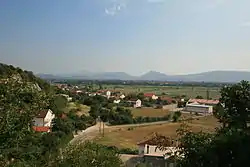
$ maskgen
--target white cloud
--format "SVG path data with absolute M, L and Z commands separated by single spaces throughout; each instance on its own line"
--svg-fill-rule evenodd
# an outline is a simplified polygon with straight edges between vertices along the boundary
M 161 3 L 165 2 L 165 0 L 147 0 L 148 3 Z
M 126 4 L 120 3 L 116 4 L 113 4 L 113 6 L 109 8 L 106 8 L 105 11 L 106 14 L 109 15 L 113 16 L 120 12 L 122 9 L 126 8 Z
M 139 0 L 141 1 L 137 0 L 107 0 L 108 3 L 111 4 L 110 7 L 105 8 L 105 14 L 112 16 L 113 16 L 119 13 L 123 10 L 126 9 L 127 6 L 130 5 L 134 4 L 135 2 L 136 1 L 140 3 L 151 3 L 149 4 L 163 3 L 167 1 L 165 0 Z

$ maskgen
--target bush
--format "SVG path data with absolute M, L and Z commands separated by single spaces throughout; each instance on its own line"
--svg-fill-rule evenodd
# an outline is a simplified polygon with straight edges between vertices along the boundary
M 172 119 L 173 119 L 173 122 L 177 122 L 181 116 L 181 112 L 179 111 L 175 112 L 174 112 Z

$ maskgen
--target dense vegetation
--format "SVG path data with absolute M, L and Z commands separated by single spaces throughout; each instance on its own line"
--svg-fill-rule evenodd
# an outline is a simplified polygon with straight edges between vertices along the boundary
M 130 109 L 126 107 L 123 103 L 119 104 L 114 104 L 112 99 L 108 99 L 105 97 L 99 95 L 93 96 L 89 96 L 85 94 L 70 94 L 71 98 L 72 96 L 74 101 L 78 103 L 86 105 L 91 106 L 91 108 L 89 112 L 90 116 L 94 119 L 100 118 L 102 121 L 110 123 L 112 125 L 131 124 L 144 123 L 149 122 L 166 121 L 170 120 L 171 116 L 172 115 L 167 115 L 163 117 L 136 117 L 134 118 Z M 141 93 L 137 95 L 133 95 L 137 98 L 140 98 L 144 100 L 144 96 L 143 98 Z M 152 101 L 152 103 L 158 102 L 159 104 L 162 100 L 153 100 L 155 101 L 145 99 L 145 101 Z M 131 97 L 129 96 L 125 98 L 133 98 L 133 96 Z
M 69 166 L 76 167 L 81 166 L 92 167 L 99 166 L 103 167 L 116 166 L 120 166 L 121 162 L 118 156 L 118 152 L 94 143 L 84 143 L 77 145 L 68 145 L 68 141 L 72 139 L 72 131 L 81 130 L 93 124 L 94 121 L 92 117 L 84 116 L 79 117 L 72 111 L 65 113 L 64 109 L 67 101 L 54 93 L 53 88 L 51 88 L 49 84 L 44 81 L 40 82 L 40 80 L 32 75 L 30 76 L 18 69 L 16 69 L 11 66 L 1 65 L 1 81 L 5 81 L 0 83 L 0 124 L 0 166 L 7 167 L 46 167 Z M 33 118 L 37 115 L 40 110 L 49 108 L 53 109 L 56 117 L 53 121 L 53 128 L 51 133 L 45 133 L 35 132 L 32 127 L 33 125 Z M 32 85 L 38 82 L 42 89 L 33 89 Z M 20 74 L 21 78 L 18 77 Z M 43 84 L 48 86 L 43 86 Z
M 38 84 L 40 88 L 47 92 L 52 90 L 52 88 L 49 83 L 37 77 L 32 73 L 34 72 L 23 70 L 17 67 L 18 68 L 13 67 L 12 65 L 8 65 L 0 63 L 0 79 L 16 78 L 23 81 L 24 82 L 29 82 Z

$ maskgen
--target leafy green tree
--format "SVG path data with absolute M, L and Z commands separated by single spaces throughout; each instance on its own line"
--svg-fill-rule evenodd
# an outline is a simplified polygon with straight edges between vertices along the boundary
M 88 142 L 83 144 L 75 145 L 70 145 L 65 149 L 63 151 L 62 156 L 63 158 L 59 160 L 59 167 L 110 167 L 120 167 L 122 163 L 117 152 L 114 150 L 108 149 L 104 146 L 93 143 Z
M 52 124 L 52 131 L 55 132 L 62 132 L 66 134 L 67 135 L 72 133 L 75 129 L 75 128 L 73 124 L 71 119 L 67 117 L 65 118 L 64 118 L 57 117 L 53 119 Z
M 221 95 L 220 102 L 225 107 L 218 107 L 216 111 L 215 112 L 215 116 L 220 120 L 218 121 L 222 122 L 225 127 L 233 128 L 246 129 L 249 127 L 247 126 L 250 121 L 250 85 L 248 81 L 241 81 L 240 83 L 230 86 L 223 87 L 221 91 Z
M 40 149 L 38 144 L 39 135 L 37 136 L 32 129 L 33 119 L 38 113 L 42 109 L 47 108 L 49 103 L 49 98 L 44 92 L 33 89 L 30 83 L 24 82 L 17 82 L 14 80 L 10 80 L 5 84 L 1 84 L 0 89 L 0 128 L 0 152 L 1 162 L 6 165 L 17 164 L 21 165 L 22 164 L 28 166 L 28 164 L 38 164 L 37 160 L 40 156 Z
M 57 95 L 55 96 L 54 96 L 50 103 L 50 107 L 51 109 L 55 115 L 60 116 L 65 110 L 67 106 L 68 102 L 66 98 L 62 96 L 58 95 Z
M 250 134 L 248 126 L 249 120 L 249 112 L 250 84 L 246 81 L 241 81 L 240 83 L 229 86 L 222 88 L 221 93 L 221 97 L 220 101 L 222 105 L 217 107 L 214 114 L 219 120 L 223 125 L 214 134 L 210 134 L 202 132 L 198 133 L 194 133 L 188 130 L 181 130 L 179 143 L 180 153 L 185 156 L 181 157 L 177 157 L 178 167 L 191 167 L 195 166 L 200 167 L 232 167 L 245 166 L 250 163 Z
M 199 95 L 195 97 L 197 98 L 195 99 L 203 99 L 203 97 Z
M 172 117 L 173 121 L 173 122 L 177 122 L 181 116 L 182 115 L 180 111 L 176 111 L 176 113 L 175 111 Z

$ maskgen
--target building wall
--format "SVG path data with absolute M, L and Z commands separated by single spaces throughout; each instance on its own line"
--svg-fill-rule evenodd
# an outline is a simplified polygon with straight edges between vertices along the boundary
M 136 107 L 134 108 L 141 107 L 141 100 L 137 100 L 135 105 L 133 106 Z
M 153 100 L 157 100 L 158 98 L 158 96 L 153 95 L 152 98 Z
M 35 126 L 44 126 L 44 122 L 43 118 L 35 118 L 33 119 L 34 125 Z
M 206 113 L 212 113 L 213 111 L 213 107 L 211 106 L 205 106 L 207 107 L 201 106 L 191 106 L 187 105 L 185 109 L 187 110 L 185 111 L 191 112 Z
M 51 110 L 49 110 L 44 120 L 44 126 L 48 126 L 51 127 L 52 121 L 53 120 L 55 116 Z
M 138 153 L 139 155 L 143 155 L 144 153 L 145 145 L 138 145 Z
M 166 166 L 166 162 L 163 157 L 149 156 L 144 156 L 144 163 L 145 163 L 152 166 L 153 167 L 164 167 Z

